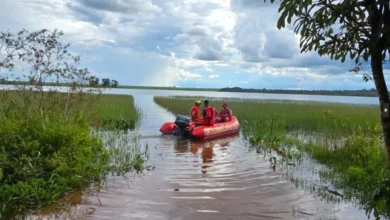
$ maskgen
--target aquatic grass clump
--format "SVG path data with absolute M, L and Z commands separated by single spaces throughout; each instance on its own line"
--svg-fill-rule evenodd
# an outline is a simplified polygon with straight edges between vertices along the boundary
M 144 146 L 140 144 L 139 140 L 139 136 L 135 133 L 131 133 L 121 130 L 105 132 L 106 131 L 94 131 L 93 134 L 102 138 L 103 143 L 105 148 L 108 152 L 110 156 L 110 160 L 108 164 L 109 170 L 112 175 L 120 176 L 124 176 L 128 173 L 134 172 L 139 173 L 146 169 L 152 169 L 152 167 L 145 165 L 149 157 L 149 150 L 148 145 Z
M 141 113 L 134 105 L 134 100 L 133 96 L 127 95 L 101 95 L 98 100 L 94 106 L 99 116 L 100 124 L 103 128 L 111 130 L 117 129 L 126 131 L 134 129 Z

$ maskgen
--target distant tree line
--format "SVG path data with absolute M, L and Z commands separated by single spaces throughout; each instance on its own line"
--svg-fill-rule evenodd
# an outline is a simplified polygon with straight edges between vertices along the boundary
M 102 78 L 100 85 L 99 83 L 99 81 L 100 79 L 94 76 L 92 76 L 89 81 L 89 85 L 93 87 L 101 86 L 104 87 L 108 87 L 117 88 L 118 86 L 118 82 L 117 80 L 113 80 L 108 78 Z
M 222 88 L 218 91 L 225 92 L 237 92 L 258 93 L 272 93 L 283 94 L 281 93 L 288 94 L 299 94 L 320 95 L 330 95 L 351 96 L 367 96 L 372 97 L 377 96 L 376 90 L 375 88 L 358 90 L 298 90 L 270 89 L 248 89 L 237 87 L 225 87 L 227 88 Z

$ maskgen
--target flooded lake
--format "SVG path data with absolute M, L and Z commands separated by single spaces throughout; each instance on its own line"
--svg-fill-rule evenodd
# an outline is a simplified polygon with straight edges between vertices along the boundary
M 153 95 L 189 95 L 220 97 L 303 100 L 308 100 L 368 104 L 377 104 L 377 97 L 354 97 L 264 94 L 254 94 L 211 92 L 170 91 L 148 90 L 136 90 L 114 89 L 106 93 L 130 94 L 134 96 L 136 106 L 142 110 L 143 116 L 141 121 L 137 124 L 136 132 L 140 134 L 142 144 L 148 144 L 150 157 L 148 163 L 157 167 L 141 176 L 131 177 L 129 182 L 120 177 L 110 177 L 105 188 L 98 195 L 84 198 L 85 207 L 93 210 L 87 219 L 116 219 L 189 220 L 205 219 L 209 220 L 250 219 L 367 219 L 363 211 L 349 204 L 330 202 L 322 200 L 315 195 L 297 187 L 280 172 L 271 170 L 269 160 L 263 155 L 249 149 L 246 145 L 241 134 L 210 141 L 194 141 L 184 140 L 169 136 L 162 136 L 159 131 L 161 124 L 167 121 L 174 120 L 175 116 L 163 109 L 153 102 Z M 307 179 L 314 178 L 304 173 L 311 173 L 309 164 L 307 170 L 296 170 L 297 175 Z

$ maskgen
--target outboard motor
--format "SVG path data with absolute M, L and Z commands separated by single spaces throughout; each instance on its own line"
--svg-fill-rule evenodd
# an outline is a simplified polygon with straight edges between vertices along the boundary
M 177 127 L 175 131 L 174 130 L 174 135 L 179 136 L 189 136 L 190 134 L 191 122 L 191 118 L 185 115 L 177 115 L 176 119 L 175 120 L 175 124 Z

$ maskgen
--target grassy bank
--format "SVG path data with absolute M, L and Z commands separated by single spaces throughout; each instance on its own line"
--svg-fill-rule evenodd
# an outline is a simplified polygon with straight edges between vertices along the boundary
M 0 217 L 5 219 L 26 214 L 29 210 L 33 210 L 58 201 L 67 192 L 83 188 L 91 183 L 103 181 L 109 173 L 122 175 L 135 170 L 140 172 L 147 157 L 147 152 L 141 149 L 136 138 L 126 132 L 133 127 L 139 116 L 138 111 L 135 109 L 132 96 L 122 95 L 103 95 L 83 93 L 68 94 L 64 93 L 43 93 L 27 91 L 0 91 L 0 118 L 0 179 Z
M 134 106 L 134 102 L 133 97 L 129 95 L 93 94 L 86 93 L 82 94 L 71 94 L 56 92 L 43 92 L 45 93 L 26 91 L 0 91 L 0 98 L 2 106 L 0 110 L 3 114 L 9 115 L 8 110 L 13 114 L 18 114 L 23 113 L 26 117 L 30 114 L 35 114 L 40 108 L 47 109 L 50 111 L 73 114 L 74 113 L 81 115 L 89 121 L 91 126 L 98 127 L 103 127 L 112 129 L 116 128 L 127 129 L 133 129 L 140 113 Z
M 316 102 L 271 101 L 227 99 L 229 106 L 240 121 L 244 135 L 252 147 L 256 148 L 258 153 L 271 148 L 280 155 L 280 161 L 270 160 L 274 165 L 278 163 L 282 166 L 288 166 L 293 161 L 297 161 L 304 156 L 308 156 L 325 165 L 330 169 L 320 170 L 320 175 L 324 181 L 331 181 L 333 186 L 343 193 L 342 198 L 360 201 L 361 206 L 369 212 L 373 211 L 377 216 L 389 214 L 390 206 L 390 193 L 388 180 L 389 174 L 387 167 L 387 157 L 384 147 L 381 142 L 381 132 L 379 124 L 379 110 L 377 106 L 324 103 Z M 189 114 L 189 110 L 196 97 L 154 97 L 155 102 L 161 106 L 172 112 L 182 114 Z M 211 104 L 219 108 L 223 100 L 209 98 Z M 336 193 L 330 189 L 328 193 Z M 292 149 L 299 149 L 298 153 Z

